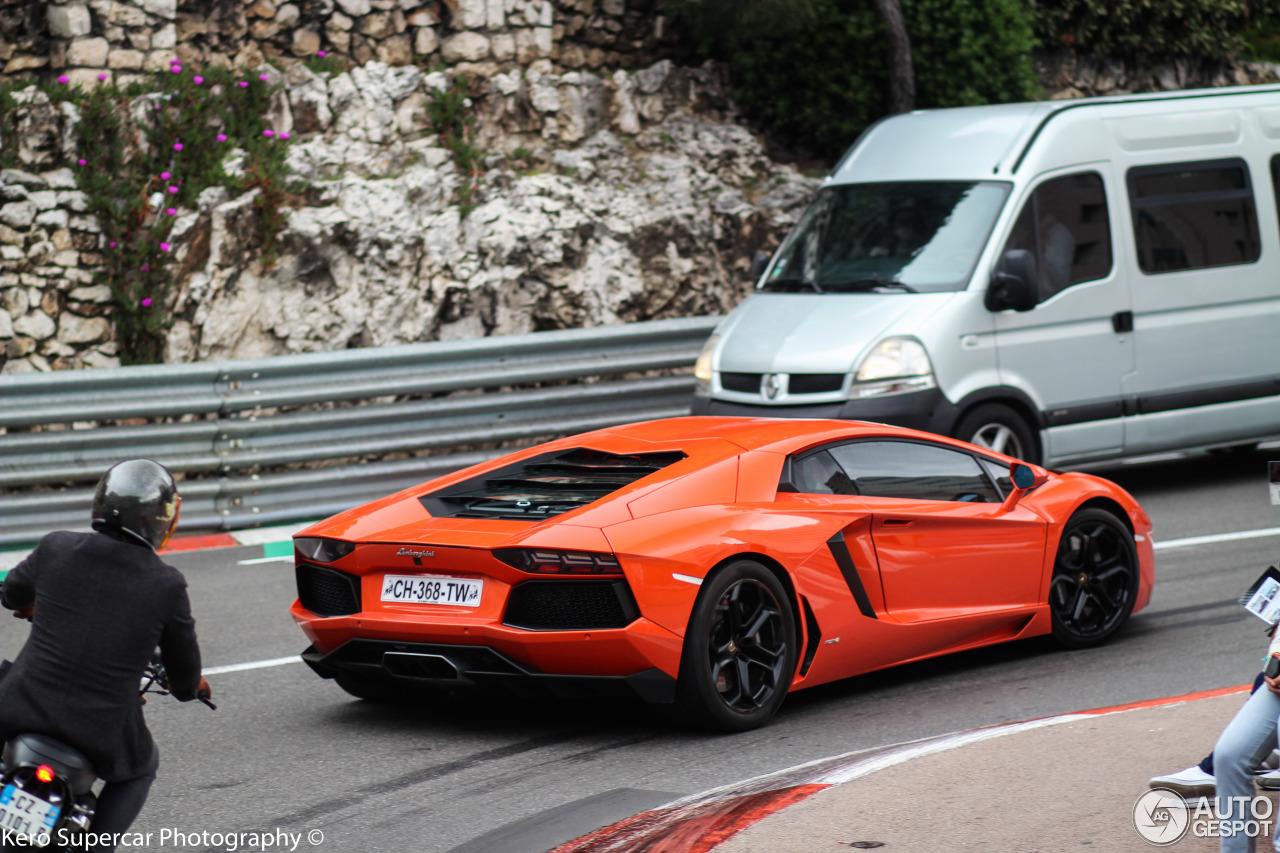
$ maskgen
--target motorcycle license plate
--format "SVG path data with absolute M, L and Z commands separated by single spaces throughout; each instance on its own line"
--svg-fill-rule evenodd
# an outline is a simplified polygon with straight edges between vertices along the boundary
M 475 607 L 481 602 L 483 580 L 453 577 L 417 575 L 413 576 L 387 575 L 383 579 L 381 599 L 386 602 L 436 604 Z
M 8 784 L 0 792 L 0 830 L 6 830 L 16 836 L 25 836 L 29 841 L 30 846 L 43 846 L 48 843 L 60 811 L 57 806 Z

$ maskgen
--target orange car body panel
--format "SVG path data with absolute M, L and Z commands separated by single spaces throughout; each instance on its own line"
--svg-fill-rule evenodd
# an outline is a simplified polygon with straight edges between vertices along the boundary
M 1148 604 L 1155 579 L 1150 520 L 1134 499 L 1114 484 L 1088 475 L 1038 473 L 1046 480 L 1005 512 L 1000 504 L 897 500 L 871 497 L 778 493 L 778 483 L 788 456 L 835 440 L 865 437 L 918 439 L 974 451 L 963 442 L 890 426 L 852 422 L 691 417 L 622 426 L 562 439 L 493 460 L 336 515 L 297 534 L 355 543 L 355 550 L 325 566 L 360 578 L 361 612 L 322 618 L 295 601 L 290 613 L 319 652 L 328 653 L 352 639 L 488 646 L 543 673 L 621 677 L 653 668 L 678 676 L 683 639 L 702 580 L 719 566 L 743 557 L 774 566 L 790 585 L 803 664 L 791 687 L 797 689 L 906 662 L 1051 631 L 1047 597 L 1060 533 L 1071 513 L 1092 500 L 1121 511 L 1134 531 L 1140 566 L 1135 612 Z M 524 458 L 580 447 L 622 455 L 679 450 L 688 455 L 588 505 L 543 521 L 432 517 L 418 498 Z M 492 555 L 495 548 L 539 548 L 614 554 L 641 614 L 625 628 L 592 631 L 526 630 L 503 625 L 503 609 L 512 585 L 532 578 Z M 383 602 L 379 594 L 386 574 L 482 579 L 483 597 L 476 608 Z M 408 553 L 425 546 L 433 556 L 424 559 Z M 1013 460 L 980 451 L 1006 465 Z

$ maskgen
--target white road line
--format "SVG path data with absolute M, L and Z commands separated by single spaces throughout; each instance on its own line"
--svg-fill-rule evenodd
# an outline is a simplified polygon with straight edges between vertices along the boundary
M 1162 550 L 1206 544 L 1210 544 L 1276 536 L 1280 536 L 1280 527 L 1268 528 L 1198 536 L 1166 541 L 1156 540 L 1153 546 L 1155 550 Z
M 287 657 L 207 668 L 202 670 L 202 674 L 206 676 L 273 667 L 302 662 L 301 656 L 296 655 Z
M 237 561 L 237 565 L 254 565 L 275 562 L 293 562 L 294 558 L 291 554 L 285 556 L 267 557 L 244 560 Z

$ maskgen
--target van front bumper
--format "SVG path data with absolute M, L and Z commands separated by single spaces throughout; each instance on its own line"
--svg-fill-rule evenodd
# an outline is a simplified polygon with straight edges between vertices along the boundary
M 725 401 L 695 392 L 691 413 L 695 415 L 715 415 L 757 417 L 809 418 L 869 421 L 948 435 L 959 417 L 959 408 L 950 402 L 939 389 L 934 389 L 862 399 L 816 404 L 784 405 L 757 404 Z

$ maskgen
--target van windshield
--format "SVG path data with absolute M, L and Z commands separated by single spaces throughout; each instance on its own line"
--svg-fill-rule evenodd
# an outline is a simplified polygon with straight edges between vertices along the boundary
M 833 186 L 821 189 L 783 244 L 759 288 L 764 291 L 832 293 L 863 292 L 935 292 L 964 290 L 1010 189 L 1009 183 L 938 181 L 869 183 Z

